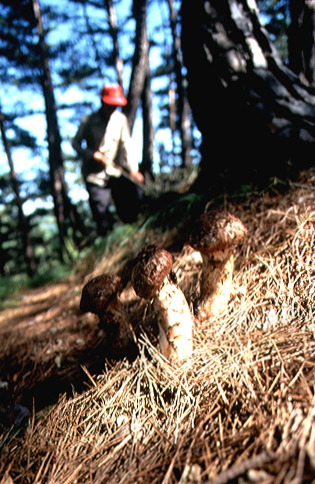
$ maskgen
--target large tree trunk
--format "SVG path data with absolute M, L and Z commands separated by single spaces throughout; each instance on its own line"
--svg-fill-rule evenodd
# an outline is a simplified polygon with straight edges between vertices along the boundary
M 264 181 L 262 175 L 275 176 L 284 173 L 284 168 L 294 165 L 298 168 L 309 163 L 313 163 L 315 144 L 315 91 L 301 83 L 298 77 L 283 65 L 266 31 L 259 22 L 259 12 L 254 0 L 199 0 L 195 2 L 182 0 L 182 46 L 185 64 L 188 70 L 189 96 L 195 120 L 203 136 L 201 151 L 202 156 L 200 175 L 197 180 L 201 188 L 219 186 L 218 181 L 225 181 L 228 189 L 229 182 L 256 183 Z

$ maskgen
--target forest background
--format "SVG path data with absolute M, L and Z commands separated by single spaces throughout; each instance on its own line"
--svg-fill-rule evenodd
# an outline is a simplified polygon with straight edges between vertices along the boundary
M 196 10 L 196 20 L 201 6 L 220 11 L 215 2 L 199 2 L 195 9 L 187 1 L 182 11 L 182 2 L 155 0 L 114 1 L 110 0 L 76 1 L 66 0 L 62 2 L 21 0 L 17 2 L 0 1 L 2 32 L 0 51 L 0 74 L 1 80 L 0 109 L 2 142 L 0 154 L 0 271 L 2 280 L 27 278 L 46 274 L 53 269 L 82 257 L 87 246 L 95 243 L 94 228 L 80 171 L 80 162 L 75 156 L 70 144 L 81 118 L 99 105 L 99 91 L 104 83 L 118 82 L 122 85 L 129 101 L 126 113 L 134 138 L 141 171 L 145 174 L 146 188 L 152 202 L 162 194 L 171 191 L 181 197 L 185 191 L 186 206 L 198 197 L 215 195 L 217 190 L 232 193 L 234 188 L 226 182 L 229 163 L 217 163 L 215 153 L 225 153 L 215 143 L 216 135 L 205 137 L 204 119 L 211 124 L 220 123 L 207 106 L 200 116 L 201 104 L 194 94 L 198 91 L 206 97 L 207 71 L 193 81 L 186 36 L 186 63 L 181 45 L 183 21 L 194 29 L 194 22 L 187 22 L 187 11 Z M 312 64 L 312 51 L 308 50 L 308 59 L 301 45 L 295 53 L 289 40 L 298 32 L 291 27 L 301 18 L 309 20 L 308 32 L 313 32 L 313 2 L 299 1 L 300 11 L 293 17 L 291 1 L 264 0 L 259 2 L 260 34 L 265 24 L 270 36 L 270 45 L 274 42 L 278 49 L 271 56 L 278 61 L 278 54 L 284 73 L 288 64 L 297 74 L 291 82 L 303 76 L 303 86 L 307 86 L 307 103 L 313 105 L 312 79 L 307 70 Z M 238 189 L 243 193 L 257 189 L 255 177 L 240 177 Z M 229 8 L 242 10 L 244 14 L 255 10 L 254 2 L 231 2 Z M 223 109 L 225 126 L 224 137 L 230 137 L 228 126 L 238 122 Z M 284 156 L 286 165 L 272 175 L 287 177 L 286 169 L 291 160 Z M 241 155 L 233 139 L 234 154 L 225 158 L 238 160 Z M 212 166 L 212 183 L 200 183 Z M 280 126 L 264 121 L 271 129 L 278 132 Z M 237 69 L 230 64 L 229 73 L 232 79 Z M 238 137 L 240 146 L 243 142 L 236 128 L 234 138 Z M 259 150 L 257 145 L 251 153 L 252 160 Z M 245 116 L 235 105 L 240 120 Z M 251 167 L 256 169 L 259 162 L 258 157 Z M 303 67 L 296 61 L 303 55 Z M 209 85 L 209 89 L 215 97 L 215 90 Z M 1 291 L 4 298 L 8 286 Z M 304 37 L 304 44 L 313 45 Z M 194 42 L 198 42 L 198 35 L 194 35 Z M 230 177 L 235 180 L 233 168 Z M 208 160 L 205 168 L 205 151 Z M 212 64 L 210 55 L 206 62 Z M 299 114 L 294 113 L 294 123 Z M 223 23 L 227 21 L 221 13 Z

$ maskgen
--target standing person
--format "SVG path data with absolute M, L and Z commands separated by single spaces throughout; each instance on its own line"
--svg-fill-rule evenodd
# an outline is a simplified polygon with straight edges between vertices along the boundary
M 139 171 L 138 162 L 135 160 L 127 117 L 116 108 L 120 106 L 125 106 L 127 102 L 120 85 L 111 85 L 102 87 L 101 94 L 101 106 L 99 110 L 83 118 L 76 134 L 73 140 L 72 145 L 83 161 L 82 168 L 82 173 L 89 196 L 90 204 L 94 219 L 97 224 L 98 235 L 105 235 L 111 228 L 114 222 L 114 218 L 109 210 L 112 196 L 115 203 L 118 215 L 125 223 L 130 223 L 136 220 L 142 197 L 142 191 L 138 184 L 143 184 L 144 178 Z M 121 168 L 128 172 L 130 180 L 123 176 Z

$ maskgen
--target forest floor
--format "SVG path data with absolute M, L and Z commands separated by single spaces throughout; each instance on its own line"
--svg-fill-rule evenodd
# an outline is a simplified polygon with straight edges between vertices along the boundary
M 302 172 L 299 180 L 284 193 L 272 189 L 265 193 L 224 202 L 224 208 L 239 217 L 247 228 L 247 236 L 236 257 L 231 298 L 226 310 L 217 318 L 195 317 L 193 357 L 179 368 L 165 361 L 157 348 L 155 316 L 149 303 L 138 298 L 128 283 L 121 296 L 138 339 L 139 353 L 132 361 L 109 359 L 111 347 L 94 314 L 82 314 L 79 308 L 82 288 L 91 277 L 104 272 L 122 273 L 124 265 L 144 244 L 153 243 L 170 250 L 174 258 L 174 272 L 188 302 L 192 303 L 197 291 L 201 268 L 200 260 L 194 251 L 184 244 L 176 230 L 164 232 L 143 228 L 102 257 L 96 265 L 91 264 L 68 279 L 20 294 L 0 315 L 0 483 L 121 483 L 128 484 L 245 483 L 262 482 L 270 484 L 315 482 L 315 223 L 315 169 Z

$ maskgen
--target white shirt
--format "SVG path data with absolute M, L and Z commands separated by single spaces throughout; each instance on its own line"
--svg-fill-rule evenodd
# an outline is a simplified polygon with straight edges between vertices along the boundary
M 72 142 L 72 146 L 83 159 L 82 172 L 83 176 L 87 182 L 93 183 L 99 185 L 103 185 L 107 176 L 121 176 L 115 167 L 119 166 L 129 171 L 138 172 L 138 163 L 135 158 L 127 118 L 124 114 L 117 110 L 114 111 L 108 120 L 104 119 L 100 110 L 82 119 L 80 126 L 76 135 Z M 101 151 L 106 157 L 108 166 L 104 167 L 103 163 L 94 160 L 93 155 L 95 151 Z M 81 147 L 84 139 L 86 143 L 86 148 Z

